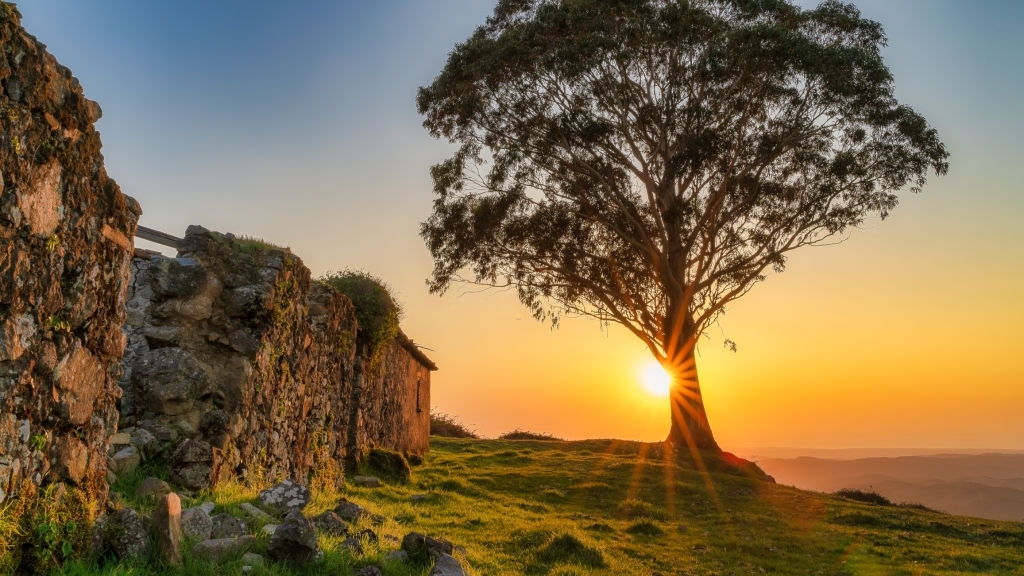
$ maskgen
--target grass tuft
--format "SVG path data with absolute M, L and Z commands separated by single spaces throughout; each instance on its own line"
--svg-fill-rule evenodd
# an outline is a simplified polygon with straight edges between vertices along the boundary
M 432 410 L 430 414 L 430 435 L 451 438 L 465 438 L 478 439 L 479 437 L 476 432 L 460 421 L 457 417 Z

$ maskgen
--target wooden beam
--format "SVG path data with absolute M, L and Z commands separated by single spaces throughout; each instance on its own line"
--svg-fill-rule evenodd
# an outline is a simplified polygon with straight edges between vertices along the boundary
M 137 228 L 136 237 L 140 238 L 159 244 L 177 249 L 183 239 L 149 228 L 140 225 Z

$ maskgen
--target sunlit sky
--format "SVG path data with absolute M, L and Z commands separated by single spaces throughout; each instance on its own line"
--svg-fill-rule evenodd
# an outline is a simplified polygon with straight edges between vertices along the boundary
M 640 380 L 650 353 L 623 329 L 569 317 L 557 331 L 533 320 L 512 294 L 457 287 L 443 297 L 428 294 L 424 283 L 432 264 L 417 227 L 430 213 L 432 197 L 428 168 L 453 150 L 427 135 L 414 108 L 415 90 L 433 79 L 453 45 L 469 36 L 494 5 L 484 0 L 265 1 L 26 0 L 18 3 L 25 27 L 78 76 L 88 97 L 100 103 L 105 114 L 99 123 L 108 172 L 145 210 L 140 224 L 180 235 L 190 223 L 291 246 L 316 275 L 342 268 L 364 269 L 389 281 L 405 309 L 403 328 L 441 368 L 433 377 L 433 405 L 489 437 L 518 428 L 570 438 L 663 439 L 668 430 L 668 402 L 649 393 Z M 1024 148 L 1024 4 L 1015 0 L 874 0 L 857 2 L 864 14 L 883 23 L 890 40 L 884 54 L 896 78 L 897 95 L 936 126 L 952 155 L 950 175 L 932 179 L 920 195 L 905 195 L 890 219 L 869 222 L 840 245 L 794 252 L 787 267 L 733 306 L 703 342 L 698 361 L 709 418 L 724 449 L 754 446 L 840 447 L 1024 448 L 1024 199 L 1020 183 Z M 738 342 L 737 354 L 723 348 L 724 337 Z

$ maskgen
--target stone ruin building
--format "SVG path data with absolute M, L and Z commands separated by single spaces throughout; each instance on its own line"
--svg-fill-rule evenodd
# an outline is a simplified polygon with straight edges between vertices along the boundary
M 121 425 L 138 445 L 167 455 L 175 482 L 189 489 L 199 489 L 227 477 L 258 472 L 269 478 L 291 478 L 304 482 L 315 472 L 339 468 L 344 455 L 373 446 L 419 455 L 426 451 L 429 432 L 430 372 L 437 367 L 401 332 L 376 362 L 357 362 L 355 342 L 358 328 L 350 300 L 332 288 L 310 279 L 310 271 L 288 250 L 191 226 L 173 258 L 140 249 L 131 261 L 132 277 L 127 296 L 126 345 L 122 376 Z
M 196 491 L 232 475 L 260 475 L 268 481 L 287 478 L 303 484 L 317 481 L 338 484 L 343 461 L 372 446 L 413 455 L 428 449 L 431 361 L 401 333 L 377 361 L 362 367 L 354 345 L 358 329 L 350 300 L 333 289 L 311 280 L 309 271 L 291 251 L 191 226 L 174 258 L 135 250 L 133 241 L 142 209 L 106 175 L 95 124 L 102 112 L 97 104 L 85 98 L 78 81 L 45 50 L 45 46 L 21 28 L 16 8 L 0 1 L 0 287 L 0 506 L 17 501 L 28 511 L 42 495 L 80 511 L 86 524 L 104 510 L 111 477 L 146 458 L 165 459 L 178 486 Z

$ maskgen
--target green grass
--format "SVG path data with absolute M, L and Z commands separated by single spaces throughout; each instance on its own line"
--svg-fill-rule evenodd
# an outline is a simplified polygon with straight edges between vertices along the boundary
M 382 537 L 378 544 L 365 543 L 367 554 L 356 559 L 340 548 L 340 539 L 321 538 L 325 561 L 311 570 L 297 571 L 274 565 L 258 569 L 251 574 L 353 574 L 366 563 L 382 564 L 383 553 L 398 547 L 384 536 L 401 537 L 413 530 L 450 541 L 465 550 L 456 554 L 474 575 L 652 575 L 798 574 L 803 575 L 957 575 L 1024 574 L 1024 524 L 952 516 L 915 508 L 883 506 L 761 482 L 744 476 L 713 472 L 705 477 L 691 466 L 664 459 L 659 445 L 603 440 L 574 442 L 481 440 L 433 437 L 425 465 L 414 468 L 411 482 L 376 489 L 348 488 L 343 495 L 385 518 L 381 524 L 363 521 Z M 219 567 L 189 561 L 185 569 L 173 571 L 152 560 L 140 566 L 72 564 L 63 575 L 239 574 L 238 561 Z M 207 497 L 227 512 L 256 497 L 256 490 L 231 485 Z M 384 564 L 385 575 L 426 576 L 430 567 Z M 337 494 L 317 494 L 306 512 L 311 515 L 333 507 Z M 431 497 L 413 500 L 411 496 L 425 493 Z

